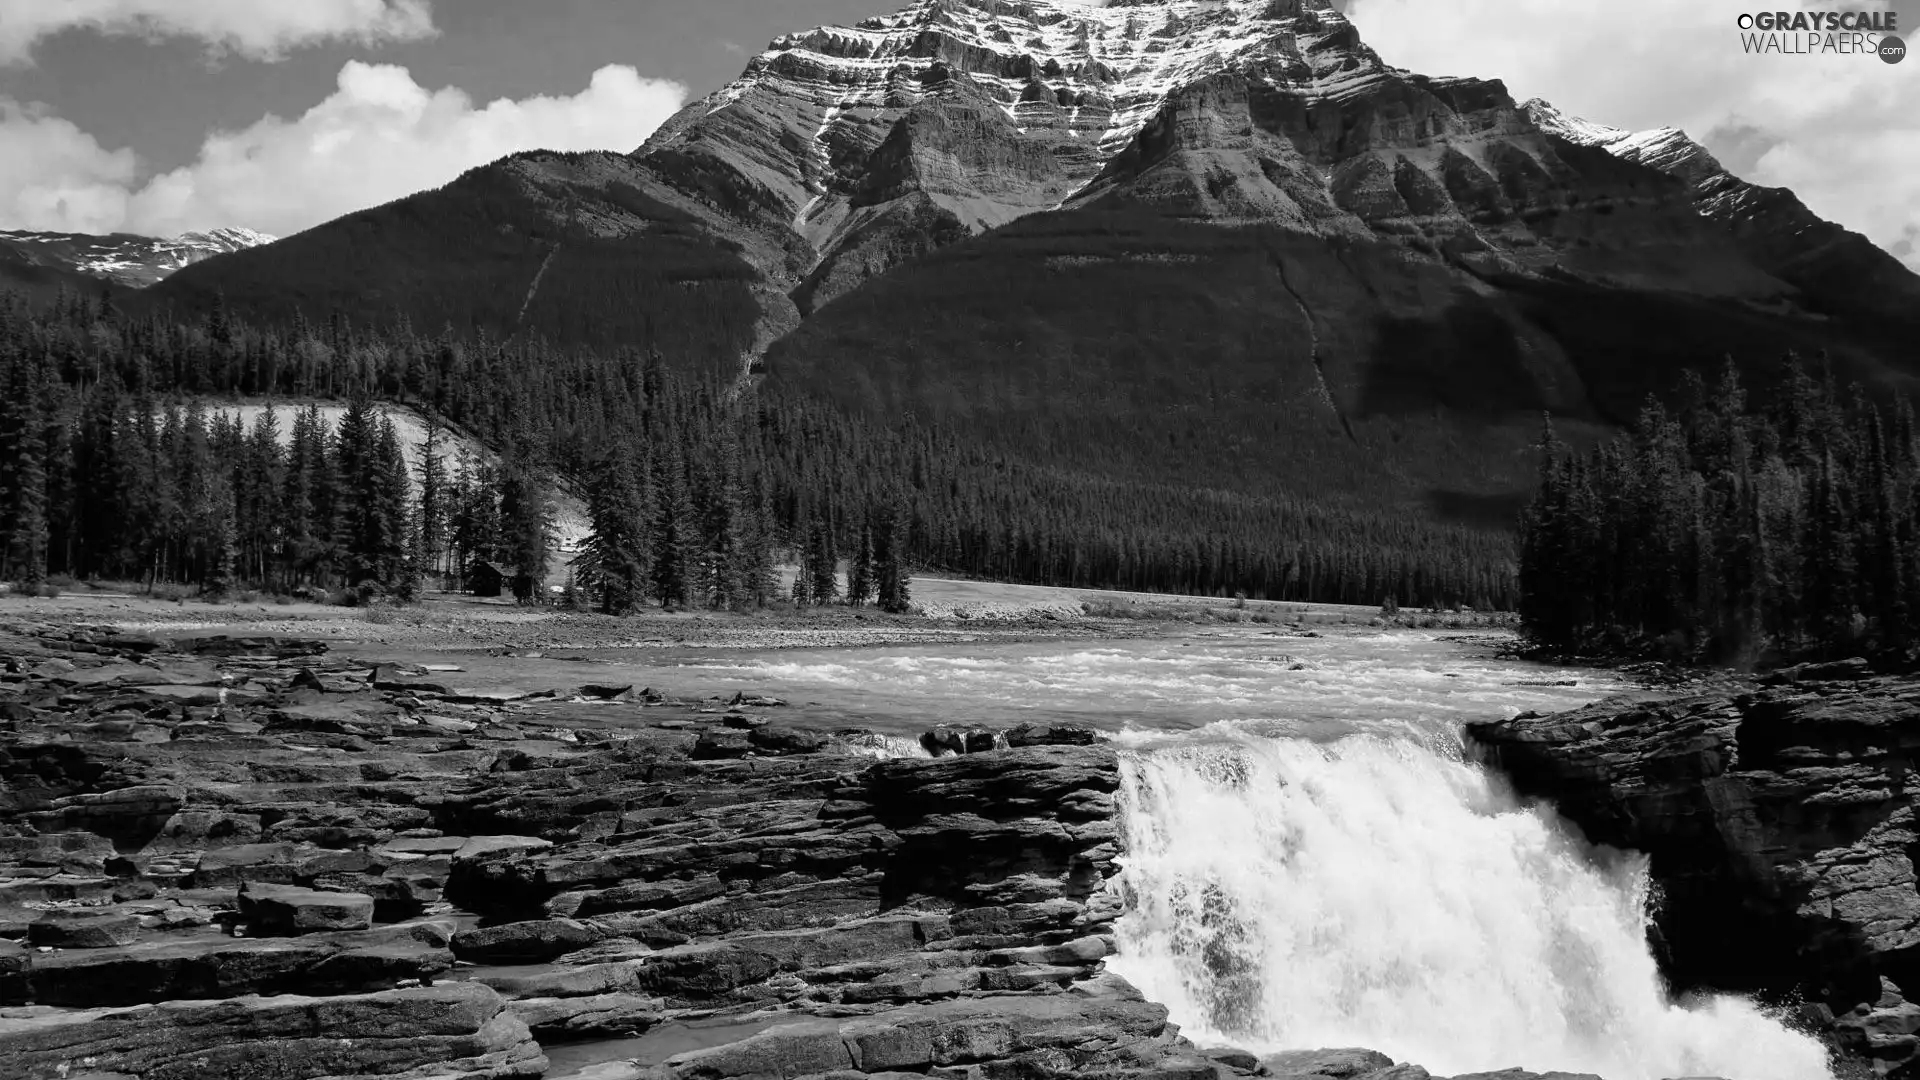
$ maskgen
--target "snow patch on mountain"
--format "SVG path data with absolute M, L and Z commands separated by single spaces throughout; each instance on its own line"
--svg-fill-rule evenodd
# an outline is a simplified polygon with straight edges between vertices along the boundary
M 781 36 L 750 62 L 742 76 L 664 125 L 637 154 L 720 153 L 785 203 L 784 217 L 819 250 L 828 247 L 856 208 L 843 204 L 855 195 L 866 159 L 899 119 L 924 102 L 958 96 L 985 97 L 1022 136 L 1052 142 L 1069 192 L 1089 183 L 1109 160 L 1126 149 L 1178 90 L 1229 71 L 1317 98 L 1346 98 L 1391 73 L 1328 0 L 1153 0 L 1097 6 L 1065 0 L 921 0 L 893 14 Z M 1027 209 L 1039 210 L 1062 201 L 1057 198 Z
M 251 229 L 227 227 L 200 232 L 189 232 L 165 239 L 120 233 L 99 235 L 22 231 L 0 231 L 0 243 L 29 262 L 71 270 L 137 288 L 148 286 L 185 267 L 215 256 L 271 243 L 277 238 Z

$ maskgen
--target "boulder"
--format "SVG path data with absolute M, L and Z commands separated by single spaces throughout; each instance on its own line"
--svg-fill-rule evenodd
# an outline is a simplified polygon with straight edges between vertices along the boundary
M 633 684 L 596 684 L 591 683 L 580 686 L 578 696 L 590 699 L 609 701 L 625 701 L 631 698 L 633 690 Z
M 1085 726 L 1065 724 L 1045 725 L 1020 724 L 1006 732 L 1006 742 L 1009 747 L 1020 747 L 1050 745 L 1092 745 L 1099 738 L 1093 729 Z
M 700 734 L 690 754 L 696 760 L 712 760 L 744 757 L 754 752 L 755 748 L 748 732 L 734 729 L 710 729 Z
M 817 729 L 782 725 L 770 725 L 752 729 L 748 735 L 748 741 L 755 748 L 763 752 L 775 754 L 795 754 L 819 752 L 827 747 L 830 741 L 828 733 Z
M 993 729 L 981 727 L 965 728 L 942 725 L 922 734 L 919 742 L 932 755 L 981 753 L 995 749 L 1003 736 Z
M 609 937 L 607 932 L 590 924 L 569 919 L 549 919 L 524 921 L 467 930 L 455 936 L 451 945 L 458 959 L 478 963 L 534 963 L 551 960 Z
M 1358 1080 L 1394 1066 L 1393 1059 L 1376 1051 L 1359 1048 L 1329 1049 L 1292 1051 L 1264 1056 L 1258 1062 L 1268 1076 L 1293 1080 L 1297 1078 L 1332 1078 L 1336 1080 Z
M 250 882 L 238 894 L 239 914 L 255 935 L 290 936 L 317 932 L 366 929 L 372 925 L 374 902 L 370 896 L 360 893 L 324 891 Z

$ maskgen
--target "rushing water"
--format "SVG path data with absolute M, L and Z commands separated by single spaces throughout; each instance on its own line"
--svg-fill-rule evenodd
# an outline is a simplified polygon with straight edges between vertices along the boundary
M 1611 1080 L 1713 1075 L 1740 1080 L 1818 1080 L 1829 1076 L 1822 1047 L 1738 998 L 1672 1003 L 1645 944 L 1647 874 L 1640 856 L 1592 849 L 1549 811 L 1522 803 L 1461 751 L 1461 722 L 1584 703 L 1618 688 L 1605 674 L 1502 662 L 1443 636 L 1403 633 L 1296 639 L 1248 633 L 1219 633 L 1165 641 L 859 650 L 701 661 L 698 674 L 717 686 L 776 687 L 852 714 L 926 723 L 1074 718 L 1121 732 L 1124 869 L 1115 884 L 1127 901 L 1113 967 L 1170 1010 L 1191 1038 L 1261 1051 L 1359 1044 L 1444 1074 L 1515 1066 L 1595 1072 Z

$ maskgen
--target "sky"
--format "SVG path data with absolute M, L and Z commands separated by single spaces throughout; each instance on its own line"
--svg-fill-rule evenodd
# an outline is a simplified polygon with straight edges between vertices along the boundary
M 631 150 L 684 103 L 719 88 L 777 34 L 879 14 L 902 0 L 0 0 L 0 227 L 159 234 L 234 224 L 281 236 L 437 184 L 511 151 L 534 148 Z M 1501 77 L 1517 99 L 1544 97 L 1572 114 L 1624 128 L 1683 127 L 1747 180 L 1791 187 L 1818 213 L 1860 230 L 1920 270 L 1920 59 L 1889 66 L 1866 56 L 1752 56 L 1743 52 L 1735 17 L 1757 8 L 1748 0 L 1338 0 L 1387 62 L 1428 74 Z M 1889 11 L 1887 3 L 1775 0 L 1773 7 Z M 1920 0 L 1894 0 L 1905 36 L 1920 41 Z

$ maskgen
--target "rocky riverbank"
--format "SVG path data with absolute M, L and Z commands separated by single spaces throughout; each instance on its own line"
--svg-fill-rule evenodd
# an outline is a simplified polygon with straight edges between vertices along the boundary
M 1920 1074 L 1920 1005 L 1907 1002 L 1908 991 L 1920 991 L 1920 896 L 1914 862 L 1920 848 L 1914 813 L 1913 769 L 1920 746 L 1920 680 L 1869 676 L 1862 662 L 1807 666 L 1737 690 L 1680 696 L 1633 695 L 1554 715 L 1524 714 L 1510 721 L 1469 725 L 1469 734 L 1522 793 L 1549 799 L 1596 843 L 1645 851 L 1657 887 L 1656 922 L 1666 970 L 1679 985 L 1740 990 L 1800 1004 L 1803 1013 L 1844 1048 L 1873 1061 L 1877 1073 Z
M 1104 968 L 1120 903 L 1106 885 L 1121 851 L 1113 811 L 1122 771 L 1113 748 L 1087 728 L 929 729 L 918 743 L 820 726 L 771 696 L 682 701 L 656 688 L 593 684 L 529 691 L 463 690 L 457 669 L 364 664 L 317 641 L 260 636 L 159 638 L 102 627 L 15 625 L 0 630 L 0 1075 L 37 1080 L 514 1080 L 772 1080 L 919 1076 L 953 1080 L 1313 1078 L 1426 1079 L 1425 1070 L 1357 1049 L 1266 1056 L 1190 1044 L 1160 1007 Z

